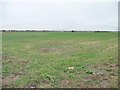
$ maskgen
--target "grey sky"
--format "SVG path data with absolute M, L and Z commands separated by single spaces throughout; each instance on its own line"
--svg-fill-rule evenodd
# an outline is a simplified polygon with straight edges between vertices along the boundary
M 67 30 L 71 29 L 82 30 L 117 30 L 118 28 L 118 0 L 106 0 L 106 2 L 104 1 L 96 0 L 89 0 L 91 1 L 85 0 L 84 2 L 80 0 L 81 1 L 75 0 L 32 0 L 23 0 L 4 0 L 0 5 L 1 8 L 2 6 L 2 9 L 0 9 L 0 20 L 1 22 L 0 23 L 2 27 L 0 28 L 9 29 L 58 29 L 56 30 L 61 29 Z

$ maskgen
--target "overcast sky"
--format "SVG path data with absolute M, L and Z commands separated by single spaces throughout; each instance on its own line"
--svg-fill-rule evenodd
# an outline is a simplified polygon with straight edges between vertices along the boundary
M 0 22 L 1 26 L 0 28 L 7 29 L 48 29 L 67 30 L 71 29 L 82 30 L 117 30 L 118 28 L 118 0 L 2 0 L 2 2 L 0 2 Z

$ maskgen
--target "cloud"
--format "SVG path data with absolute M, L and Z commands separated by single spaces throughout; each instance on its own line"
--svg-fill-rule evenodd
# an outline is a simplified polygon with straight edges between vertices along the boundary
M 24 3 L 28 2 L 27 3 L 40 2 L 118 2 L 120 0 L 2 0 L 2 2 L 15 3 L 20 3 L 20 2 Z
M 29 29 L 27 28 L 36 29 L 46 28 L 53 29 L 72 29 L 83 30 L 101 29 L 117 29 L 118 13 L 117 3 L 115 2 L 96 2 L 92 3 L 88 2 L 75 2 L 78 0 L 73 1 L 73 0 L 70 1 L 72 2 L 61 2 L 61 0 L 49 0 L 54 2 L 47 2 L 48 0 L 45 0 L 46 2 L 43 2 L 40 0 L 41 2 L 37 3 L 37 0 L 29 0 L 31 1 L 28 3 L 24 3 L 28 1 L 28 0 L 23 1 L 23 2 L 20 0 L 13 1 L 15 0 L 4 0 L 8 3 L 4 3 L 4 27 L 7 28 L 14 28 L 12 29 L 20 28 Z M 20 3 L 14 3 L 16 2 L 22 2 Z M 33 3 L 29 3 L 31 2 L 35 2 Z M 64 0 L 67 1 L 69 0 Z M 58 2 L 55 1 L 60 1 Z M 112 1 L 114 0 L 110 0 Z M 10 3 L 11 2 L 13 3 Z

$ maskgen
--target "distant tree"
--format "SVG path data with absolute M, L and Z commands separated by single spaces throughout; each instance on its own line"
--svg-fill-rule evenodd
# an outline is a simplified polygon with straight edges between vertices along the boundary
M 74 30 L 71 31 L 74 32 Z
M 2 30 L 2 32 L 7 32 L 4 30 Z
M 100 31 L 96 31 L 94 32 L 98 32 Z

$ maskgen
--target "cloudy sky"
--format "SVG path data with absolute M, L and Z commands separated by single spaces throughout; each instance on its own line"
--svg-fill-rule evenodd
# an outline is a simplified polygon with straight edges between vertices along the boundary
M 46 29 L 65 30 L 75 29 L 78 30 L 117 30 L 118 28 L 118 0 L 2 0 L 0 3 L 0 28 L 5 29 Z

